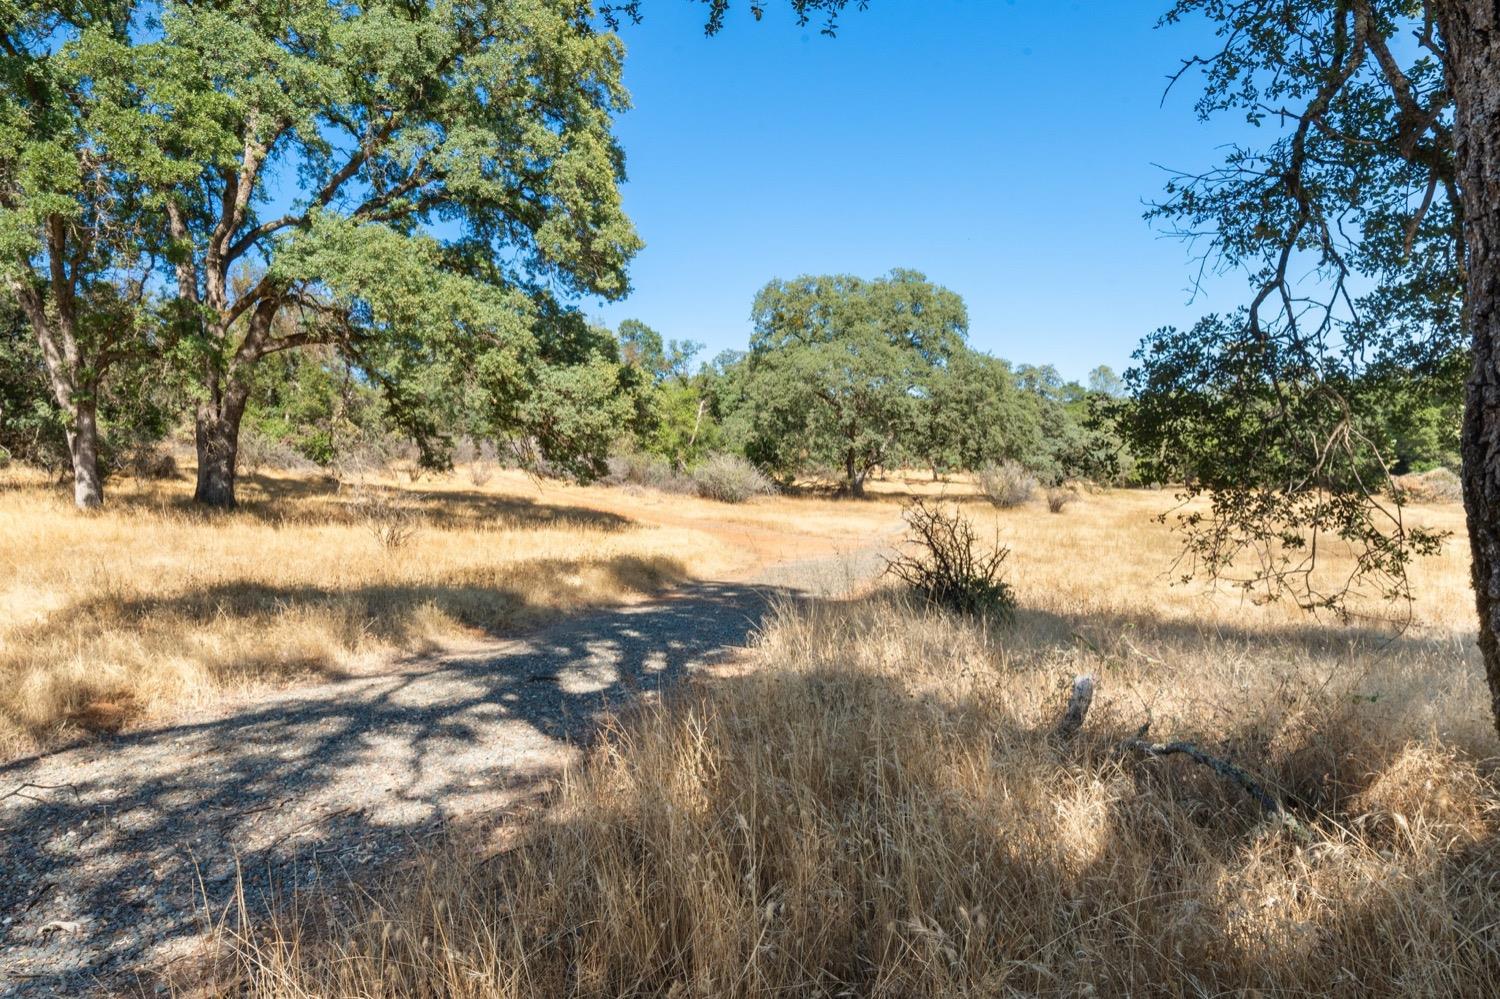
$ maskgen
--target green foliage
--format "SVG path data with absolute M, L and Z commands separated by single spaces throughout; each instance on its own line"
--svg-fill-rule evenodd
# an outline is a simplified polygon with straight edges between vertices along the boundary
M 1439 536 L 1408 525 L 1389 503 L 1389 472 L 1452 459 L 1457 358 L 1463 355 L 1464 245 L 1455 161 L 1454 122 L 1435 5 L 1378 1 L 1354 3 L 1177 0 L 1165 22 L 1203 15 L 1219 36 L 1211 52 L 1182 66 L 1201 73 L 1200 117 L 1229 113 L 1268 127 L 1259 146 L 1231 146 L 1221 167 L 1176 177 L 1147 216 L 1190 238 L 1203 237 L 1204 267 L 1247 272 L 1247 306 L 1228 316 L 1208 316 L 1189 330 L 1161 329 L 1144 342 L 1128 379 L 1136 395 L 1126 433 L 1149 478 L 1187 480 L 1186 497 L 1204 496 L 1209 502 L 1177 519 L 1186 541 L 1185 574 L 1225 575 L 1274 597 L 1288 591 L 1306 607 L 1339 609 L 1349 588 L 1370 579 L 1392 597 L 1410 598 L 1406 572 L 1412 559 L 1438 550 Z M 1352 577 L 1330 585 L 1313 581 L 1319 539 L 1328 535 L 1352 545 L 1358 557 Z
M 329 348 L 313 348 L 303 351 L 282 353 L 269 357 L 258 366 L 244 428 L 272 445 L 278 445 L 315 464 L 331 468 L 353 450 L 391 436 L 395 427 L 387 420 L 383 400 L 365 377 Z
M 1283 351 L 1244 333 L 1245 313 L 1229 317 L 1209 316 L 1188 332 L 1161 329 L 1144 342 L 1128 377 L 1136 397 L 1127 431 L 1146 475 L 1158 481 L 1186 481 L 1183 501 L 1202 495 L 1209 499 L 1207 510 L 1192 508 L 1176 517 L 1186 543 L 1185 579 L 1200 571 L 1275 596 L 1288 589 L 1307 608 L 1339 610 L 1349 589 L 1361 580 L 1375 580 L 1390 597 L 1409 598 L 1406 569 L 1412 559 L 1438 550 L 1442 534 L 1403 522 L 1398 500 L 1389 508 L 1375 497 L 1391 485 L 1379 430 L 1377 398 L 1390 390 L 1385 378 L 1350 376 L 1344 358 Z M 1332 585 L 1314 580 L 1319 540 L 1327 535 L 1353 545 L 1360 555 L 1350 576 Z
M 952 468 L 975 470 L 996 462 L 1035 459 L 1043 447 L 1037 400 L 1019 388 L 1008 364 L 987 354 L 960 348 L 934 373 L 918 415 L 916 454 L 935 469 Z
M 785 472 L 814 464 L 841 468 L 849 492 L 859 495 L 870 469 L 899 459 L 917 443 L 923 401 L 946 363 L 963 348 L 968 319 L 961 298 L 913 271 L 895 270 L 888 276 L 869 281 L 849 276 L 802 277 L 792 281 L 772 281 L 757 295 L 753 309 L 754 328 L 741 391 L 750 422 L 747 455 L 754 461 Z
M 597 30 L 587 6 L 568 0 L 503 0 L 481 4 L 235 2 L 43 4 L 8 13 L 0 110 L 0 170 L 14 196 L 0 212 L 0 270 L 31 282 L 43 232 L 108 234 L 89 243 L 90 271 L 109 281 L 138 264 L 171 276 L 170 337 L 151 343 L 195 375 L 200 417 L 234 426 L 254 366 L 280 351 L 316 343 L 337 345 L 383 389 L 435 464 L 442 461 L 438 395 L 477 402 L 490 429 L 521 438 L 539 459 L 586 476 L 599 467 L 609 436 L 597 424 L 617 413 L 577 411 L 610 400 L 615 376 L 608 350 L 575 350 L 559 299 L 624 294 L 626 263 L 641 244 L 619 204 L 623 157 L 612 135 L 613 115 L 626 106 L 619 39 Z M 92 300 L 81 329 L 120 326 L 91 319 L 107 312 Z
M 695 463 L 722 446 L 722 435 L 708 396 L 712 372 L 689 373 L 692 360 L 703 348 L 697 341 L 664 341 L 658 332 L 638 320 L 628 319 L 621 323 L 617 332 L 621 360 L 628 370 L 630 385 L 636 397 L 635 445 L 644 451 L 661 456 L 681 469 Z
M 0 299 L 0 463 L 14 460 L 56 472 L 70 470 L 70 457 L 65 431 L 69 413 L 56 403 L 35 332 L 9 299 Z M 114 362 L 116 376 L 98 385 L 92 398 L 98 407 L 100 426 L 100 474 L 107 476 L 110 472 L 137 465 L 171 433 L 181 406 L 181 396 L 170 372 L 164 369 L 159 359 L 146 354 L 129 354 Z
M 0 464 L 17 461 L 55 471 L 68 467 L 69 455 L 64 433 L 64 416 L 51 396 L 39 345 L 30 326 L 11 301 L 0 297 Z

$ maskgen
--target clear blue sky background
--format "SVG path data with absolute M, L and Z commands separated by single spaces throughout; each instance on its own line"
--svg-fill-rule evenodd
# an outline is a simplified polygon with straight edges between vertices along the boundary
M 769 278 L 835 272 L 873 276 L 898 266 L 915 268 L 961 294 L 969 307 L 972 345 L 1019 363 L 1053 363 L 1065 376 L 1080 378 L 1101 362 L 1122 371 L 1140 337 L 1161 324 L 1188 324 L 1205 311 L 1243 301 L 1243 276 L 1221 277 L 1190 302 L 1191 254 L 1183 242 L 1163 237 L 1142 220 L 1143 202 L 1159 194 L 1169 168 L 1201 168 L 1219 159 L 1220 145 L 1247 132 L 1242 120 L 1201 124 L 1192 111 L 1198 81 L 1186 78 L 1162 105 L 1163 86 L 1183 55 L 1206 49 L 1212 35 L 1204 23 L 1155 29 L 1168 0 L 872 0 L 868 11 L 845 13 L 836 39 L 796 25 L 788 3 L 772 0 L 760 24 L 738 0 L 723 34 L 703 37 L 704 7 L 682 0 L 649 0 L 644 23 L 620 29 L 628 49 L 625 77 L 635 104 L 617 126 L 627 157 L 626 208 L 647 244 L 631 270 L 633 293 L 621 303 L 586 303 L 590 314 L 612 325 L 633 316 L 671 337 L 706 342 L 705 357 L 747 344 L 751 297 Z

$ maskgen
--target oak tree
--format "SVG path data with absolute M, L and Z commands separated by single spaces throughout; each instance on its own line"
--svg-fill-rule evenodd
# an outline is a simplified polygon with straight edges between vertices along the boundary
M 800 277 L 790 281 L 772 281 L 757 294 L 752 311 L 753 329 L 744 377 L 748 408 L 756 424 L 751 457 L 787 471 L 801 465 L 831 465 L 841 470 L 847 492 L 862 497 L 866 476 L 874 468 L 911 453 L 916 448 L 923 400 L 949 359 L 964 348 L 968 317 L 960 296 L 930 282 L 919 272 L 899 269 L 872 281 L 846 275 Z
M 615 298 L 627 290 L 623 267 L 640 244 L 618 201 L 624 159 L 612 135 L 613 116 L 628 100 L 620 84 L 621 44 L 595 24 L 586 5 L 566 0 L 490 0 L 296 4 L 251 0 L 167 2 L 0 4 L 5 24 L 1 227 L 7 274 L 47 352 L 56 392 L 72 408 L 81 504 L 99 502 L 86 468 L 95 383 L 118 349 L 137 335 L 141 304 L 154 290 L 145 273 L 165 272 L 166 348 L 196 375 L 197 500 L 221 507 L 234 504 L 237 436 L 257 362 L 271 354 L 313 343 L 332 343 L 369 365 L 377 382 L 436 367 L 469 377 L 481 373 L 495 418 L 522 421 L 526 438 L 565 447 L 572 439 L 553 410 L 606 383 L 604 376 L 548 373 L 549 364 L 603 364 L 598 356 L 548 342 L 559 300 L 586 294 Z
M 1190 331 L 1162 330 L 1144 343 L 1131 381 L 1140 397 L 1135 432 L 1138 453 L 1193 466 L 1195 487 L 1210 493 L 1209 513 L 1188 513 L 1189 549 L 1215 571 L 1247 547 L 1272 556 L 1246 582 L 1291 588 L 1309 606 L 1335 606 L 1341 590 L 1319 589 L 1311 572 L 1318 534 L 1332 534 L 1356 545 L 1356 575 L 1379 577 L 1389 592 L 1407 596 L 1405 568 L 1413 556 L 1434 550 L 1440 538 L 1405 523 L 1399 506 L 1380 496 L 1392 456 L 1369 427 L 1369 387 L 1391 377 L 1407 377 L 1410 391 L 1441 397 L 1455 357 L 1468 357 L 1460 458 L 1482 653 L 1500 726 L 1500 10 L 1489 0 L 1179 0 L 1164 20 L 1206 17 L 1217 27 L 1218 45 L 1185 61 L 1180 74 L 1201 73 L 1200 115 L 1241 114 L 1267 134 L 1264 143 L 1233 146 L 1221 167 L 1176 179 L 1153 215 L 1188 237 L 1206 240 L 1206 263 L 1244 267 L 1254 280 L 1244 308 L 1205 319 Z

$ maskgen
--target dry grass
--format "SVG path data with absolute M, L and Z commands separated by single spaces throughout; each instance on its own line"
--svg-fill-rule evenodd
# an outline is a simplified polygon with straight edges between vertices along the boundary
M 671 702 L 624 719 L 559 790 L 552 809 L 503 850 L 466 839 L 419 858 L 393 887 L 273 925 L 242 941 L 229 988 L 265 999 L 323 996 L 1218 995 L 1491 995 L 1500 976 L 1500 796 L 1493 769 L 1497 748 L 1473 643 L 1460 543 L 1420 570 L 1416 621 L 1401 636 L 1376 626 L 1313 622 L 1280 603 L 1261 606 L 1201 588 L 1168 589 L 1161 575 L 1175 548 L 1150 518 L 1167 496 L 1113 493 L 1088 497 L 1067 517 L 1050 516 L 1042 503 L 997 513 L 1021 609 L 1006 629 L 916 611 L 890 594 L 782 612 L 735 675 L 696 683 Z M 1188 738 L 1251 769 L 1296 813 L 1298 827 L 1268 822 L 1238 788 L 1187 762 L 1141 760 L 1117 748 L 1147 718 L 1156 735 Z M 1048 736 L 1071 676 L 1086 671 L 1100 676 L 1101 692 L 1082 734 L 1062 746 Z M 1434 526 L 1454 526 L 1454 509 L 1413 511 Z
M 439 477 L 386 476 L 340 487 L 312 475 L 260 475 L 241 479 L 239 509 L 226 514 L 191 505 L 191 469 L 179 480 L 112 480 L 104 513 L 82 517 L 71 508 L 66 492 L 36 473 L 13 469 L 0 473 L 0 761 L 87 731 L 107 731 L 200 708 L 248 688 L 331 673 L 382 668 L 395 655 L 512 631 L 573 610 L 641 598 L 687 578 L 738 578 L 769 562 L 855 549 L 878 539 L 898 523 L 897 497 L 856 507 L 826 499 L 762 497 L 732 508 L 709 500 L 535 481 L 518 472 L 491 470 L 480 481 L 466 471 Z
M 258 478 L 244 483 L 241 509 L 222 515 L 192 508 L 188 481 L 112 483 L 107 511 L 92 517 L 76 515 L 64 494 L 37 476 L 11 471 L 0 484 L 0 759 L 36 748 L 79 729 L 114 729 L 142 718 L 180 712 L 248 686 L 335 671 L 377 667 L 393 654 L 477 633 L 502 634 L 557 613 L 639 597 L 695 573 L 720 574 L 742 568 L 753 559 L 690 523 L 667 524 L 589 505 L 561 489 L 539 495 L 537 485 L 515 475 L 484 490 L 459 477 L 404 486 L 388 480 L 342 491 L 312 478 Z M 403 543 L 389 543 L 398 526 Z

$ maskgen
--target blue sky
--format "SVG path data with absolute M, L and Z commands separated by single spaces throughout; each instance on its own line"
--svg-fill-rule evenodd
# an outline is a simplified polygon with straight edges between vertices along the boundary
M 587 303 L 589 313 L 610 324 L 637 317 L 671 337 L 704 341 L 707 355 L 746 345 L 752 296 L 769 278 L 838 271 L 873 276 L 898 266 L 916 268 L 965 297 L 973 345 L 1019 363 L 1054 363 L 1065 376 L 1081 378 L 1098 363 L 1122 370 L 1140 337 L 1161 324 L 1188 324 L 1205 310 L 1232 307 L 1243 299 L 1243 277 L 1221 278 L 1190 303 L 1191 254 L 1184 243 L 1163 237 L 1142 220 L 1143 201 L 1159 194 L 1168 168 L 1201 168 L 1219 159 L 1218 146 L 1245 132 L 1244 122 L 1200 123 L 1192 111 L 1195 81 L 1187 80 L 1161 104 L 1166 78 L 1183 55 L 1206 48 L 1211 34 L 1203 24 L 1153 28 L 1167 0 L 872 0 L 868 11 L 844 14 L 836 39 L 796 26 L 788 3 L 773 0 L 760 24 L 739 1 L 722 35 L 703 37 L 704 7 L 684 0 L 650 0 L 643 24 L 621 28 L 634 107 L 618 123 L 627 158 L 626 208 L 647 244 L 631 270 L 633 293 L 621 303 Z

